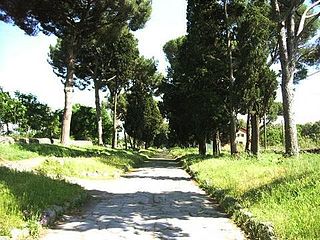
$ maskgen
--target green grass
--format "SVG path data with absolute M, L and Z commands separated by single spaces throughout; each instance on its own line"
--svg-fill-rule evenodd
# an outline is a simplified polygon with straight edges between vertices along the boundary
M 39 172 L 57 178 L 69 177 L 92 178 L 111 178 L 116 177 L 125 172 L 135 167 L 139 166 L 145 157 L 132 151 L 118 150 L 109 149 L 97 146 L 85 147 L 66 147 L 58 145 L 42 144 L 15 144 L 11 145 L 0 145 L 0 150 L 3 149 L 0 153 L 0 159 L 10 161 L 28 159 L 36 157 L 41 157 L 45 159 L 44 163 L 36 169 Z
M 15 160 L 20 160 L 34 158 L 39 156 L 39 154 L 35 152 L 27 150 L 22 148 L 21 145 L 15 144 L 9 144 L 11 145 L 4 144 L 0 144 L 0 160 L 6 160 L 10 161 Z
M 85 193 L 85 191 L 79 186 L 68 183 L 60 178 L 69 177 L 103 179 L 117 177 L 122 173 L 140 165 L 146 158 L 132 151 L 118 150 L 107 149 L 103 147 L 67 147 L 56 145 L 23 144 L 3 145 L 0 144 L 0 156 L 1 160 L 12 161 L 34 158 L 36 157 L 45 159 L 44 163 L 35 170 L 40 174 L 21 172 L 17 172 L 0 166 L 0 235 L 9 235 L 12 228 L 23 228 L 27 226 L 34 230 L 34 235 L 38 234 L 37 228 L 40 215 L 44 210 L 52 205 L 62 205 Z
M 61 180 L 54 180 L 48 177 L 25 172 L 17 172 L 0 166 L 0 235 L 9 235 L 12 228 L 23 228 L 27 226 L 37 226 L 36 222 L 38 221 L 41 214 L 45 209 L 53 205 L 57 205 L 64 206 L 65 202 L 70 202 L 77 197 L 81 196 L 85 196 L 84 191 L 80 186 L 68 183 Z M 38 234 L 36 232 L 32 234 Z
M 205 157 L 202 158 L 196 155 L 191 155 L 184 157 L 184 161 L 190 168 L 200 183 L 207 185 L 211 189 L 222 189 L 228 194 L 238 199 L 240 203 L 262 221 L 269 221 L 274 224 L 277 236 L 281 239 L 320 239 L 320 155 L 314 154 L 301 154 L 300 158 L 284 158 L 280 155 L 269 153 L 265 153 L 258 159 L 249 157 L 244 155 L 236 158 L 232 158 L 227 155 L 219 158 Z
M 97 179 L 108 179 L 118 177 L 123 173 L 129 171 L 134 167 L 136 167 L 140 165 L 143 159 L 143 157 L 128 151 L 123 151 L 119 150 L 115 151 L 109 155 L 102 155 L 102 157 L 89 157 L 67 158 L 49 158 L 41 165 L 35 170 L 41 173 L 57 178 L 70 177 L 82 178 Z
M 198 153 L 198 148 L 185 148 L 176 147 L 169 149 L 169 154 L 173 157 L 175 158 L 185 156 L 183 155 L 194 154 Z

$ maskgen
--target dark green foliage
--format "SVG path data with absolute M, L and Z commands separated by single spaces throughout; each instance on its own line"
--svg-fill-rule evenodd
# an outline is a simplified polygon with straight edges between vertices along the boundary
M 126 131 L 134 140 L 134 146 L 137 141 L 141 141 L 145 142 L 145 147 L 147 148 L 151 146 L 156 135 L 160 133 L 160 128 L 163 120 L 156 102 L 151 95 L 144 94 L 141 92 L 133 91 L 127 95 L 127 110 L 125 116 L 125 124 L 124 126 Z
M 20 101 L 14 98 L 12 98 L 8 92 L 4 92 L 2 88 L 0 88 L 0 125 L 4 124 L 8 126 L 9 123 L 16 124 L 22 123 L 24 119 L 26 108 Z M 7 129 L 7 133 L 9 133 L 9 129 Z
M 132 79 L 129 86 L 129 93 L 125 95 L 127 101 L 125 110 L 123 115 L 125 131 L 133 138 L 132 147 L 135 148 L 139 140 L 145 142 L 145 147 L 150 147 L 155 137 L 159 132 L 163 120 L 158 107 L 157 102 L 153 99 L 153 95 L 162 79 L 163 78 L 161 74 L 157 73 L 156 62 L 152 59 L 146 59 L 141 57 L 136 60 L 132 75 Z
M 88 140 L 97 141 L 97 125 L 95 124 L 96 120 L 96 113 L 94 108 L 84 106 L 77 104 L 73 106 L 73 117 L 71 123 L 71 135 L 77 140 Z M 112 126 L 110 117 L 108 113 L 104 107 L 102 113 L 103 122 L 103 126 L 104 132 L 103 134 L 104 142 L 110 142 L 111 134 L 111 126 Z
M 153 98 L 152 96 L 145 98 L 145 104 L 143 114 L 143 129 L 142 140 L 145 142 L 146 148 L 150 147 L 150 146 L 154 139 L 160 132 L 160 128 L 163 121 L 163 119 L 159 109 L 157 103 Z
M 275 72 L 269 69 L 268 58 L 271 51 L 270 46 L 272 42 L 272 31 L 275 26 L 269 18 L 270 12 L 270 8 L 268 4 L 264 3 L 258 3 L 254 4 L 249 4 L 246 8 L 243 16 L 239 24 L 239 31 L 237 36 L 239 52 L 236 82 L 240 103 L 242 103 L 242 113 L 253 112 L 261 117 L 267 112 L 275 98 L 278 85 Z
M 1 14 L 0 15 L 0 20 L 15 24 L 24 30 L 30 35 L 34 35 L 41 31 L 48 34 L 54 34 L 59 37 L 71 35 L 75 33 L 80 37 L 88 36 L 103 26 L 111 23 L 122 24 L 127 22 L 132 29 L 136 30 L 144 26 L 151 13 L 151 2 L 148 0 L 122 1 L 109 1 L 105 0 L 91 1 L 82 1 L 78 0 L 70 2 L 66 1 L 32 0 L 28 1 L 18 0 L 3 0 L 0 5 Z
M 267 142 L 268 146 L 275 147 L 279 147 L 283 146 L 284 136 L 283 130 L 283 126 L 280 124 L 276 124 L 278 125 L 269 125 L 267 128 Z M 261 137 L 261 138 L 263 138 L 262 134 Z
M 320 144 L 320 121 L 316 121 L 318 122 L 311 123 L 307 123 L 303 125 L 298 125 L 298 131 L 301 141 L 303 141 L 305 146 L 303 147 L 308 148 L 319 148 Z
M 50 137 L 57 136 L 59 132 L 57 128 L 59 128 L 58 116 L 53 112 L 51 110 L 48 105 L 40 103 L 37 98 L 37 97 L 31 94 L 24 94 L 16 91 L 15 95 L 16 97 L 26 109 L 24 116 L 20 125 L 20 130 L 23 132 L 28 133 L 32 130 L 36 136 L 41 137 Z

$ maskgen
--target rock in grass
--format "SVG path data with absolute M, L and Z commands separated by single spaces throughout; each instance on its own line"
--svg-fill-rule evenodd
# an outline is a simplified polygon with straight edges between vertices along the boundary
M 4 136 L 0 136 L 0 144 L 14 144 L 15 142 L 15 141 L 12 137 Z
M 15 229 L 12 229 L 10 233 L 11 237 L 11 239 L 17 240 L 20 239 L 25 239 L 29 237 L 29 229 L 25 228 L 23 229 L 19 229 L 13 228 Z
M 57 215 L 54 209 L 46 209 L 48 210 L 44 211 L 41 217 L 40 224 L 43 226 L 47 226 L 51 224 L 55 221 Z
M 9 240 L 10 238 L 6 236 L 0 236 L 0 240 Z

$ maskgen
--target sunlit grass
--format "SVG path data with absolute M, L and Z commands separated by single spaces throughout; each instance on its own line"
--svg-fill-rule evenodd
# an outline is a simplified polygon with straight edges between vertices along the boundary
M 140 165 L 142 158 L 140 157 L 135 159 L 134 156 L 130 156 L 130 155 L 123 157 L 115 155 L 111 155 L 109 156 L 84 158 L 86 157 L 78 158 L 49 158 L 41 165 L 35 170 L 41 173 L 58 178 L 69 177 L 81 178 L 96 179 L 108 179 L 118 177 L 125 172 L 129 171 L 135 166 Z
M 184 160 L 188 165 L 199 181 L 208 185 L 212 189 L 222 189 L 227 193 L 238 199 L 240 203 L 260 219 L 264 221 L 269 221 L 273 223 L 276 229 L 276 233 L 280 239 L 320 239 L 320 155 L 312 154 L 302 154 L 299 159 L 295 158 L 284 158 L 280 155 L 272 153 L 262 154 L 260 159 L 244 156 L 233 158 L 227 155 L 220 158 L 204 157 L 204 158 L 194 155 L 187 156 Z
M 21 149 L 20 145 L 16 144 L 0 144 L 0 161 L 9 160 L 7 161 L 18 160 L 34 158 L 40 156 L 35 152 L 30 151 L 23 149 Z
M 12 161 L 25 159 L 38 158 L 43 158 L 44 162 L 34 170 L 39 173 L 17 172 L 0 166 L 0 235 L 9 235 L 12 228 L 18 228 L 31 227 L 34 235 L 38 233 L 37 228 L 39 219 L 42 212 L 47 208 L 53 205 L 58 205 L 62 206 L 67 202 L 79 196 L 84 196 L 84 191 L 80 186 L 71 184 L 61 179 L 69 177 L 95 179 L 107 179 L 117 177 L 121 174 L 141 164 L 145 158 L 134 151 L 116 150 L 93 146 L 89 147 L 66 147 L 58 145 L 42 144 L 24 144 L 0 145 L 0 156 L 1 160 Z
M 25 172 L 17 172 L 0 166 L 0 235 L 9 235 L 12 228 L 23 228 L 29 225 L 32 221 L 34 222 L 38 221 L 42 212 L 49 207 L 53 205 L 57 205 L 64 206 L 66 202 L 71 202 L 76 198 L 80 196 L 85 197 L 85 192 L 80 186 L 72 184 L 59 180 L 54 180 L 48 177 Z
M 175 147 L 170 149 L 169 148 L 169 152 L 172 157 L 179 157 L 190 154 L 194 154 L 198 153 L 198 149 L 196 148 L 185 148 Z

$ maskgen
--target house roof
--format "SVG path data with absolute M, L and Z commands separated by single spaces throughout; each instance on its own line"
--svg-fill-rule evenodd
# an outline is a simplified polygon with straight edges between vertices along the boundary
M 241 128 L 236 132 L 240 132 L 247 133 L 246 129 L 245 128 Z

